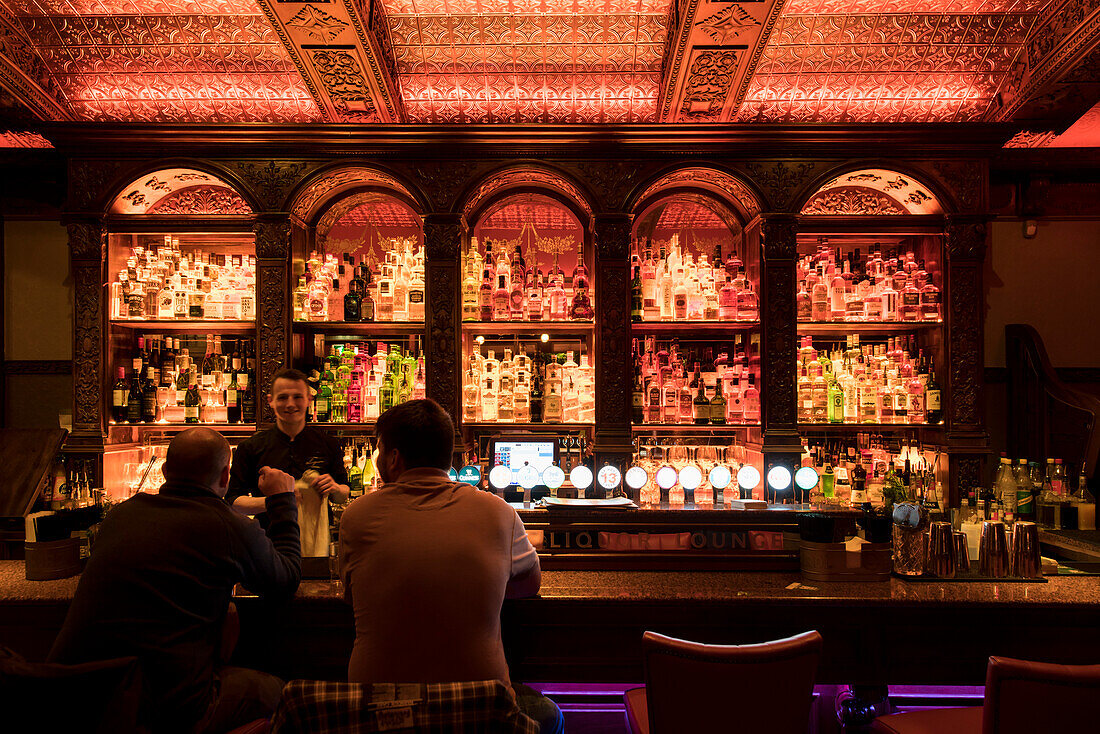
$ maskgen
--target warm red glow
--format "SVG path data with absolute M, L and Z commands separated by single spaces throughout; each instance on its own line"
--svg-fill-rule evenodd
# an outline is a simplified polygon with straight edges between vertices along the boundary
M 746 220 L 750 219 L 760 212 L 760 203 L 748 187 L 738 179 L 720 170 L 698 167 L 678 169 L 663 176 L 646 188 L 638 198 L 638 202 L 646 202 L 657 193 L 677 188 L 699 188 L 707 190 L 725 202 L 734 203 Z
M 320 120 L 320 112 L 278 37 L 252 0 L 10 0 L 9 4 L 78 119 L 98 121 L 245 122 L 311 122 Z
M 0 132 L 0 148 L 53 148 L 54 146 L 45 138 L 41 135 L 37 133 L 26 131 L 16 131 L 6 130 Z
M 1050 0 L 933 0 L 914 14 L 912 5 L 895 0 L 792 0 L 770 36 L 736 119 L 741 121 L 794 122 L 961 122 L 981 120 L 990 113 L 997 91 L 1017 81 L 1014 75 L 1021 61 L 1024 41 Z
M 543 188 L 563 194 L 590 216 L 592 210 L 587 200 L 573 184 L 565 178 L 550 171 L 524 166 L 517 166 L 498 172 L 483 182 L 464 204 L 464 213 L 469 218 L 479 206 L 488 201 L 499 192 L 521 187 L 528 188 Z
M 674 201 L 663 207 L 655 227 L 657 231 L 667 230 L 674 231 L 685 229 L 696 230 L 721 230 L 728 231 L 728 227 L 716 213 L 711 209 L 698 203 L 682 201 Z
M 406 110 L 412 122 L 637 122 L 653 120 L 659 87 L 668 0 L 546 0 L 524 5 L 507 0 L 385 0 Z
M 580 228 L 575 216 L 559 204 L 537 196 L 525 195 L 517 198 L 510 198 L 496 208 L 487 216 L 483 218 L 479 226 L 484 229 L 506 230 L 513 229 L 518 231 L 525 225 L 531 224 L 541 231 L 549 229 L 558 230 Z

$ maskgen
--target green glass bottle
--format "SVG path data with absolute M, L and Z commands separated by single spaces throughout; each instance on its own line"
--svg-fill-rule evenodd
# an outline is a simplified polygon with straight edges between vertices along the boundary
M 384 377 L 383 383 L 380 389 L 380 411 L 384 412 L 395 405 L 396 391 L 394 381 L 394 374 L 391 372 L 387 372 Z
M 824 497 L 828 498 L 832 498 L 835 494 L 834 490 L 835 486 L 835 475 L 831 461 L 826 463 L 824 470 L 821 476 L 821 486 Z
M 829 380 L 827 391 L 827 418 L 829 423 L 843 423 L 844 419 L 844 393 L 836 379 Z

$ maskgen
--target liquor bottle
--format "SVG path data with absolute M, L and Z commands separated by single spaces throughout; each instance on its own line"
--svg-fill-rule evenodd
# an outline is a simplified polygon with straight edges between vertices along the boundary
M 635 369 L 635 375 L 632 394 L 632 421 L 635 425 L 643 423 L 644 415 L 644 393 L 642 384 L 641 367 Z
M 940 290 L 933 282 L 930 277 L 920 291 L 920 311 L 922 319 L 935 321 L 941 319 L 941 295 Z
M 533 375 L 530 396 L 530 421 L 533 423 L 539 423 L 543 422 L 543 396 L 541 384 L 541 378 L 537 371 Z
M 349 322 L 357 322 L 361 321 L 361 310 L 362 300 L 359 291 L 360 285 L 358 280 L 354 279 L 349 284 L 348 292 L 344 295 L 343 302 L 343 309 L 344 321 Z
M 463 321 L 477 321 L 480 315 L 481 305 L 479 301 L 479 288 L 476 278 L 472 269 L 467 268 L 464 276 L 462 288 L 462 300 L 461 315 Z
M 538 321 L 542 320 L 543 310 L 543 295 L 540 283 L 539 271 L 536 269 L 529 269 L 526 274 L 527 283 L 526 284 L 527 296 L 526 319 L 530 321 Z
M 406 317 L 408 321 L 415 322 L 425 321 L 425 286 L 422 266 L 412 268 L 407 291 L 407 304 Z
M 755 373 L 750 372 L 748 376 L 748 385 L 744 392 L 744 420 L 751 423 L 760 421 L 760 403 L 759 392 L 755 385 Z
M 899 291 L 901 300 L 899 316 L 901 321 L 915 321 L 920 319 L 921 307 L 921 293 L 916 287 L 913 279 L 907 279 L 904 289 Z
M 563 321 L 567 319 L 568 313 L 566 292 L 565 291 L 560 278 L 554 278 L 548 296 L 550 304 L 550 320 L 557 321 Z
M 827 395 L 828 404 L 827 413 L 827 418 L 829 423 L 844 423 L 844 393 L 835 377 L 828 382 Z
M 192 368 L 188 376 L 188 388 L 185 395 L 184 408 L 184 422 L 190 424 L 195 424 L 199 423 L 199 413 L 201 402 L 201 397 L 199 392 L 196 371 Z
M 241 422 L 242 407 L 240 400 L 240 388 L 237 380 L 238 374 L 235 370 L 231 373 L 230 381 L 226 389 L 225 402 L 228 422 L 234 424 Z
M 509 299 L 510 295 L 507 286 L 507 276 L 500 273 L 497 277 L 497 286 L 493 294 L 492 303 L 493 306 L 492 315 L 492 321 L 508 321 L 510 318 Z
M 122 423 L 126 422 L 128 414 L 128 398 L 130 390 L 125 379 L 125 367 L 118 367 L 118 379 L 114 385 L 112 391 L 112 402 L 111 415 L 113 423 Z
M 711 402 L 706 396 L 706 390 L 705 385 L 701 380 L 698 384 L 696 396 L 693 400 L 692 416 L 694 425 L 706 425 L 711 422 L 712 410 Z
M 563 419 L 562 384 L 560 377 L 548 377 L 545 381 L 545 394 L 543 397 L 543 402 L 542 419 L 544 423 L 561 423 Z
M 157 399 L 157 393 L 158 383 L 155 376 L 155 372 L 153 366 L 146 366 L 146 377 L 142 385 L 142 396 L 141 405 L 142 421 L 148 423 L 157 422 L 159 405 Z
M 240 397 L 241 405 L 241 423 L 256 423 L 256 394 L 254 361 L 250 350 L 244 361 L 245 371 L 237 374 L 237 383 L 241 393 Z
M 508 319 L 515 321 L 520 321 L 524 320 L 526 313 L 527 299 L 524 287 L 524 280 L 520 277 L 513 277 L 511 283 L 511 287 L 508 298 Z M 514 275 L 520 266 L 518 258 L 514 258 L 512 271 Z
M 644 310 L 643 291 L 640 268 L 635 268 L 634 274 L 631 287 L 631 321 L 634 323 L 642 323 L 644 316 Z
M 813 285 L 810 298 L 811 300 L 811 321 L 824 321 L 828 319 L 829 311 L 829 288 L 825 283 L 823 278 Z
M 360 308 L 360 320 L 364 322 L 374 322 L 376 318 L 376 303 L 374 295 L 377 289 L 373 283 L 371 272 L 369 268 L 363 267 L 363 276 L 364 285 L 360 292 L 361 301 Z
M 834 271 L 829 288 L 829 301 L 830 307 L 829 318 L 834 321 L 841 321 L 845 320 L 846 310 L 846 282 L 839 271 Z
M 927 386 L 925 390 L 925 403 L 927 423 L 932 424 L 939 424 L 942 420 L 942 392 L 935 378 L 934 370 L 929 369 Z
M 710 402 L 710 416 L 709 423 L 716 425 L 724 425 L 726 421 L 727 402 L 722 390 L 720 382 L 714 389 L 714 395 Z

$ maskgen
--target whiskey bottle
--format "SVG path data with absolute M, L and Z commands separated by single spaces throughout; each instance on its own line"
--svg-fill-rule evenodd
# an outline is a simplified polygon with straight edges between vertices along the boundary
M 710 408 L 711 412 L 710 419 L 710 423 L 716 425 L 722 425 L 726 424 L 726 418 L 727 402 L 722 390 L 720 382 L 714 389 L 714 395 L 710 402 Z
M 927 419 L 927 423 L 932 424 L 939 424 L 942 420 L 943 416 L 942 411 L 942 393 L 935 376 L 934 370 L 930 369 L 928 375 L 928 380 L 925 392 L 925 406 Z
M 644 315 L 643 293 L 640 268 L 636 268 L 634 274 L 631 287 L 631 321 L 634 323 L 642 323 Z
M 359 279 L 353 279 L 349 284 L 349 290 L 344 296 L 343 303 L 344 321 L 349 322 L 357 322 L 361 321 L 361 312 L 362 300 L 359 293 L 360 283 Z
M 643 423 L 644 413 L 644 395 L 640 368 L 636 368 L 632 396 L 632 421 L 635 425 Z
M 699 381 L 696 395 L 693 401 L 692 416 L 694 425 L 708 425 L 711 421 L 711 401 L 706 397 L 705 390 L 705 384 Z
M 227 411 L 227 422 L 236 424 L 241 422 L 242 407 L 240 400 L 240 391 L 237 379 L 238 374 L 235 369 L 231 374 L 231 378 L 226 390 L 225 402 Z

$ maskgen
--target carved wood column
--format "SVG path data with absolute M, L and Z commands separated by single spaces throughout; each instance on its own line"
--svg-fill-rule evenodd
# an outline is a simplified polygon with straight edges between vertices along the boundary
M 105 281 L 106 247 L 105 231 L 101 222 L 93 220 L 78 222 L 70 222 L 67 227 L 74 295 L 73 368 L 74 399 L 73 406 L 73 436 L 91 438 L 102 445 L 104 392 L 107 379 L 104 359 L 105 293 L 103 285 Z
M 594 228 L 596 243 L 596 343 L 594 356 L 596 393 L 595 397 L 596 425 L 594 447 L 596 468 L 606 462 L 617 464 L 624 470 L 632 455 L 631 416 L 631 400 L 633 371 L 631 347 L 630 294 L 630 252 L 631 216 L 624 213 L 602 213 L 594 216 Z
M 461 372 L 459 362 L 460 299 L 460 247 L 467 225 L 461 213 L 435 213 L 424 216 L 426 287 L 425 299 L 426 329 L 425 355 L 426 371 L 426 395 L 441 405 L 451 416 L 457 426 L 461 416 L 459 396 Z M 462 449 L 456 440 L 456 450 Z
M 796 367 L 797 349 L 795 288 L 797 252 L 797 216 L 785 213 L 767 213 L 762 215 L 763 263 L 760 287 L 762 339 L 761 377 L 763 446 L 765 457 L 765 470 L 774 463 L 783 463 L 792 468 L 798 464 L 801 451 L 801 443 L 797 423 L 796 396 Z
M 983 460 L 988 450 L 988 435 L 984 426 L 983 376 L 984 372 L 984 304 L 983 271 L 987 239 L 987 216 L 966 214 L 947 216 L 945 249 L 947 265 L 946 269 L 945 292 L 948 366 L 945 374 L 938 379 L 945 392 L 945 428 L 952 455 L 949 464 L 950 486 L 949 503 L 957 506 L 960 490 L 964 492 L 983 485 Z
M 289 343 L 290 320 L 289 286 L 290 226 L 289 215 L 285 213 L 262 214 L 253 227 L 256 239 L 257 269 L 256 279 L 257 295 L 257 370 L 255 392 L 258 422 L 264 425 L 274 423 L 274 415 L 266 399 L 271 387 L 273 375 L 289 363 Z

